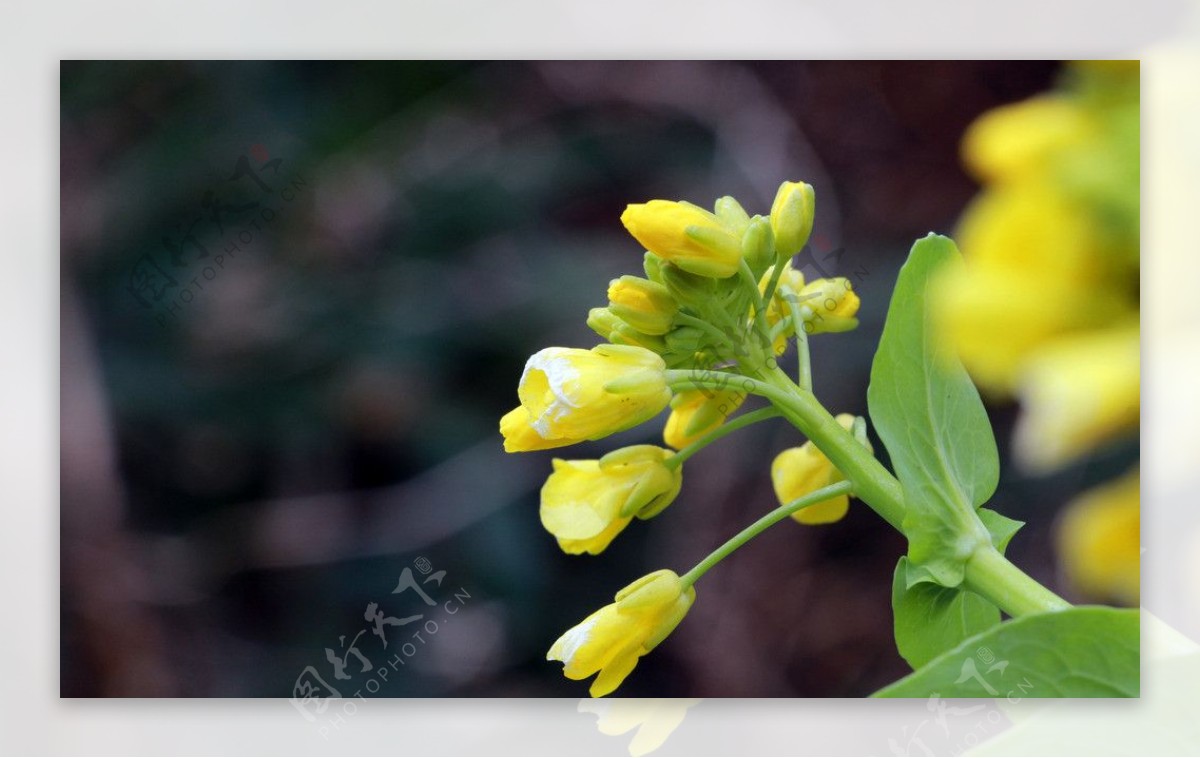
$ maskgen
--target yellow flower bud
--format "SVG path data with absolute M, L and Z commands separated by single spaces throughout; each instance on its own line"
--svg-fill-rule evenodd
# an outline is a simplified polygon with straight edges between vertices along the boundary
M 746 397 L 745 393 L 727 390 L 718 391 L 702 389 L 680 391 L 671 401 L 672 412 L 669 417 L 664 430 L 663 436 L 665 443 L 676 449 L 682 449 L 720 426 L 742 403 Z
M 1063 568 L 1068 580 L 1077 590 L 1098 601 L 1114 601 L 1133 606 L 1138 605 L 1140 586 L 1140 477 L 1136 470 L 1083 495 L 1068 506 L 1056 532 Z
M 802 250 L 807 243 L 813 227 L 815 212 L 815 192 L 811 185 L 801 182 L 785 182 L 780 185 L 770 213 L 770 222 L 774 237 L 775 247 L 779 255 L 790 257 Z
M 630 233 L 649 251 L 689 272 L 705 277 L 726 278 L 733 275 L 739 269 L 741 258 L 740 236 L 735 236 L 711 213 L 690 203 L 661 200 L 653 200 L 646 204 L 630 204 L 620 218 Z
M 541 490 L 540 519 L 546 530 L 555 536 L 561 549 L 570 554 L 588 553 L 595 555 L 601 553 L 628 524 L 633 517 L 650 518 L 669 506 L 678 494 L 682 483 L 681 467 L 669 468 L 664 463 L 673 455 L 672 451 L 650 445 L 639 445 L 618 450 L 598 460 L 569 461 L 560 459 L 553 460 L 554 470 Z
M 610 302 L 609 308 L 612 313 L 638 331 L 650 335 L 664 335 L 670 330 L 675 315 L 678 311 L 678 306 L 665 286 L 652 281 L 634 276 L 626 275 L 610 282 L 607 294 Z
M 597 307 L 589 310 L 587 321 L 587 325 L 603 339 L 609 340 L 612 332 L 624 323 L 607 307 Z
M 614 691 L 635 668 L 638 658 L 650 652 L 674 630 L 685 616 L 695 599 L 694 588 L 685 586 L 679 576 L 669 570 L 660 570 L 635 581 L 616 595 L 616 602 L 605 606 L 565 633 L 553 644 L 547 654 L 547 659 L 564 662 L 564 675 L 571 680 L 581 680 L 599 672 L 589 691 L 592 697 L 601 697 Z
M 657 354 L 640 347 L 617 345 L 600 345 L 590 350 L 554 347 L 541 350 L 528 360 L 518 388 L 521 405 L 528 411 L 530 427 L 544 440 L 572 440 L 597 439 L 635 426 L 660 412 L 670 400 L 671 393 L 666 384 L 665 363 Z
M 860 301 L 847 279 L 840 277 L 829 279 L 818 279 L 805 285 L 799 292 L 800 305 L 809 309 L 813 315 L 806 319 L 804 329 L 810 334 L 842 332 L 851 330 L 857 327 L 858 321 L 855 316 L 860 306 Z
M 773 487 L 781 505 L 785 505 L 824 487 L 844 481 L 845 477 L 810 440 L 801 446 L 783 451 L 773 461 L 771 471 Z M 804 508 L 792 514 L 792 518 L 800 523 L 813 525 L 837 522 L 846 515 L 849 505 L 849 496 L 843 494 L 817 504 Z M 848 414 L 838 414 L 837 421 L 848 431 L 852 428 L 855 416 Z
M 662 259 L 648 251 L 644 254 L 643 263 L 643 269 L 647 278 L 660 284 L 664 283 L 661 276 L 661 270 L 663 263 Z

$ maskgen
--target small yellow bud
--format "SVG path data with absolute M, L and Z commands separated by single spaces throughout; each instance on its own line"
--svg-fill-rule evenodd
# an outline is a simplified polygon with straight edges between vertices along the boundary
M 607 307 L 597 307 L 589 310 L 587 321 L 587 325 L 603 339 L 609 340 L 611 333 L 624 323 Z
M 775 247 L 779 255 L 790 257 L 802 250 L 807 243 L 813 227 L 815 211 L 815 192 L 811 185 L 801 182 L 783 182 L 779 188 L 770 213 L 770 223 L 774 236 Z
M 626 275 L 611 281 L 607 294 L 610 302 L 609 310 L 616 316 L 640 332 L 651 335 L 664 335 L 670 330 L 675 315 L 678 311 L 678 306 L 665 286 L 649 280 Z
M 682 481 L 681 467 L 669 468 L 663 463 L 674 453 L 652 445 L 638 445 L 615 451 L 597 461 L 591 460 L 569 461 L 558 459 L 553 460 L 554 471 L 542 487 L 540 514 L 542 525 L 556 537 L 562 551 L 573 554 L 600 554 L 634 517 L 649 518 L 664 510 L 678 494 Z
M 633 582 L 616 595 L 615 602 L 600 609 L 562 635 L 552 646 L 547 654 L 547 659 L 564 662 L 564 675 L 571 680 L 581 680 L 599 672 L 589 691 L 592 697 L 602 697 L 614 691 L 633 670 L 639 658 L 652 650 L 666 638 L 684 618 L 695 599 L 695 589 L 684 585 L 680 577 L 670 570 L 660 570 Z
M 718 391 L 702 389 L 693 389 L 680 392 L 671 401 L 672 411 L 664 428 L 663 439 L 670 446 L 676 449 L 682 449 L 722 425 L 728 417 L 738 409 L 746 397 L 745 393 L 729 390 Z
M 847 279 L 840 277 L 829 279 L 817 279 L 800 289 L 799 298 L 800 305 L 809 309 L 812 315 L 806 319 L 804 328 L 809 334 L 830 333 L 849 331 L 857 327 L 859 321 L 855 317 L 860 306 L 860 300 Z
M 781 505 L 785 505 L 824 487 L 844 481 L 845 478 L 810 440 L 803 445 L 783 451 L 773 461 L 771 471 L 773 487 Z M 791 517 L 799 523 L 813 525 L 837 522 L 846 515 L 849 505 L 849 496 L 844 494 L 794 512 Z M 852 428 L 855 417 L 849 414 L 839 414 L 836 420 L 848 431 Z
M 741 259 L 740 235 L 736 236 L 711 213 L 689 203 L 660 200 L 653 200 L 644 204 L 630 204 L 620 218 L 627 229 L 647 250 L 689 272 L 705 277 L 726 278 L 737 272 Z
M 545 441 L 597 439 L 635 426 L 660 412 L 670 400 L 671 393 L 666 384 L 665 364 L 660 356 L 644 348 L 620 345 L 600 345 L 590 350 L 557 347 L 542 349 L 528 360 L 518 388 L 521 404 L 528 414 L 530 428 Z M 531 449 L 513 440 L 515 449 Z

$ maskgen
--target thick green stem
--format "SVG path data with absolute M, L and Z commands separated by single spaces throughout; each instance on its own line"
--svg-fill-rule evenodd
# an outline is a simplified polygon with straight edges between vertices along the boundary
M 748 541 L 779 521 L 804 508 L 821 503 L 843 494 L 849 494 L 852 490 L 852 483 L 844 481 L 812 492 L 771 511 L 740 532 L 709 555 L 681 578 L 686 586 L 690 586 L 711 568 Z
M 724 389 L 736 389 L 766 397 L 790 421 L 808 437 L 853 484 L 854 494 L 902 534 L 905 511 L 903 493 L 899 481 L 828 412 L 811 393 L 798 388 L 772 360 L 760 371 L 761 379 L 750 377 L 707 377 L 696 372 L 668 371 L 668 382 L 673 386 L 716 387 Z M 1067 608 L 1069 604 L 1031 578 L 994 549 L 984 548 L 974 554 L 965 566 L 965 586 L 993 602 L 1012 617 Z
M 988 544 L 976 551 L 967 562 L 964 582 L 968 588 L 987 599 L 1013 617 L 1054 610 L 1062 610 L 1072 606 L 1027 575 Z

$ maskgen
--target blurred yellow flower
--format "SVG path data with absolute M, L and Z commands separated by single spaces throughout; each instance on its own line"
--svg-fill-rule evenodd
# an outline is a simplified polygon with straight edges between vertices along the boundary
M 1136 431 L 1140 415 L 1140 342 L 1138 325 L 1134 323 L 1123 329 L 1109 329 L 1048 345 L 1027 361 L 1018 384 L 1022 412 L 1015 431 L 1015 451 L 1020 461 L 1031 470 L 1049 470 L 1074 460 L 1084 453 L 1119 436 Z
M 1133 606 L 1138 605 L 1140 590 L 1140 533 L 1139 502 L 1140 478 L 1136 470 L 1114 481 L 1088 492 L 1068 506 L 1057 531 L 1058 546 L 1064 572 L 1069 582 L 1080 592 L 1095 600 L 1114 601 Z
M 615 603 L 603 607 L 563 634 L 552 646 L 547 654 L 547 659 L 564 662 L 564 675 L 571 680 L 581 680 L 600 672 L 588 691 L 594 697 L 601 697 L 614 691 L 633 670 L 639 657 L 649 653 L 669 635 L 683 619 L 695 598 L 694 588 L 684 585 L 679 576 L 669 570 L 660 570 L 639 579 L 621 590 L 615 597 Z
M 1070 98 L 1060 95 L 1044 95 L 1018 103 L 997 108 L 977 119 L 967 130 L 962 143 L 963 160 L 976 176 L 987 181 L 1012 180 L 1040 173 L 1056 154 L 1094 137 L 1097 127 L 1094 120 L 1081 104 Z
M 777 497 L 781 505 L 785 505 L 824 487 L 844 481 L 845 477 L 810 440 L 801 446 L 784 450 L 774 459 L 771 469 L 771 479 Z M 794 512 L 791 517 L 799 523 L 813 525 L 837 522 L 847 514 L 849 505 L 849 496 L 844 494 Z M 855 418 L 852 414 L 839 414 L 835 419 L 848 431 L 852 428 Z
M 738 271 L 742 257 L 740 239 L 713 214 L 691 203 L 662 200 L 652 200 L 643 204 L 630 204 L 621 216 L 621 221 L 629 232 L 649 251 L 688 272 L 707 277 L 726 278 Z
M 723 424 L 730 414 L 738 409 L 746 397 L 745 393 L 728 390 L 691 389 L 677 393 L 671 402 L 672 411 L 664 429 L 663 437 L 666 444 L 678 450 L 694 442 Z
M 1068 462 L 1117 435 L 1135 430 L 1139 419 L 1138 391 L 1139 121 L 1138 67 L 1136 62 L 1081 62 L 1068 67 L 1056 91 L 986 113 L 969 128 L 962 145 L 964 162 L 986 186 L 964 213 L 956 236 L 967 265 L 938 279 L 930 297 L 936 326 L 951 343 L 981 390 L 996 396 L 1018 395 L 1023 405 L 1015 439 L 1017 459 L 1027 468 L 1044 471 Z
M 595 555 L 601 553 L 635 516 L 650 518 L 668 506 L 679 493 L 682 481 L 681 466 L 668 467 L 663 463 L 674 455 L 672 451 L 650 445 L 638 445 L 613 451 L 599 460 L 570 461 L 559 459 L 553 461 L 553 472 L 541 490 L 540 518 L 544 527 L 557 538 L 560 549 L 571 554 L 589 553 Z
M 640 347 L 609 344 L 588 350 L 569 348 L 546 348 L 533 355 L 528 361 L 518 387 L 521 406 L 527 413 L 528 423 L 516 423 L 525 419 L 514 411 L 504 416 L 510 423 L 500 423 L 508 452 L 532 450 L 607 436 L 639 424 L 660 412 L 672 398 L 665 379 L 665 364 L 659 355 Z M 557 443 L 539 446 L 527 433 L 531 429 L 542 441 Z

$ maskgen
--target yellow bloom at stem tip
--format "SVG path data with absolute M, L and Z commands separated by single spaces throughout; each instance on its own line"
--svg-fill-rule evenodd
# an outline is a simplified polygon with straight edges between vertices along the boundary
M 771 478 L 776 495 L 781 505 L 785 505 L 824 487 L 844 481 L 845 477 L 810 440 L 803 445 L 783 451 L 774 459 L 771 469 Z M 843 494 L 817 504 L 802 509 L 792 514 L 792 518 L 799 523 L 813 525 L 837 522 L 847 514 L 849 505 L 849 495 Z M 848 431 L 852 428 L 855 417 L 850 414 L 839 414 L 835 419 Z
M 517 452 L 544 449 L 603 437 L 632 427 L 656 415 L 668 404 L 672 394 L 666 384 L 665 363 L 660 356 L 644 348 L 612 344 L 597 346 L 590 350 L 554 347 L 541 350 L 528 360 L 518 388 L 521 407 L 507 414 L 500 422 L 507 452 Z
M 659 513 L 673 501 L 680 491 L 682 480 L 681 467 L 669 468 L 663 463 L 673 455 L 672 451 L 651 445 L 638 445 L 617 450 L 598 460 L 569 461 L 560 459 L 553 460 L 553 472 L 541 490 L 540 519 L 546 530 L 555 536 L 561 549 L 570 554 L 590 553 L 600 554 L 634 517 L 649 518 Z
M 728 416 L 738 409 L 746 397 L 745 393 L 728 390 L 691 389 L 679 392 L 671 401 L 672 411 L 664 429 L 663 437 L 666 444 L 678 450 L 683 448 L 711 432 L 724 423 Z
M 683 619 L 696 598 L 694 588 L 684 585 L 680 577 L 670 570 L 660 570 L 639 579 L 618 592 L 614 603 L 606 605 L 566 632 L 554 643 L 547 654 L 547 659 L 564 662 L 564 675 L 571 680 L 581 680 L 598 673 L 589 690 L 592 697 L 601 697 L 614 691 L 635 668 L 638 658 L 650 652 L 668 636 Z
M 704 277 L 727 278 L 737 272 L 741 261 L 741 239 L 712 213 L 690 203 L 661 200 L 652 200 L 643 204 L 630 204 L 621 216 L 621 221 L 629 232 L 649 251 L 684 270 Z

